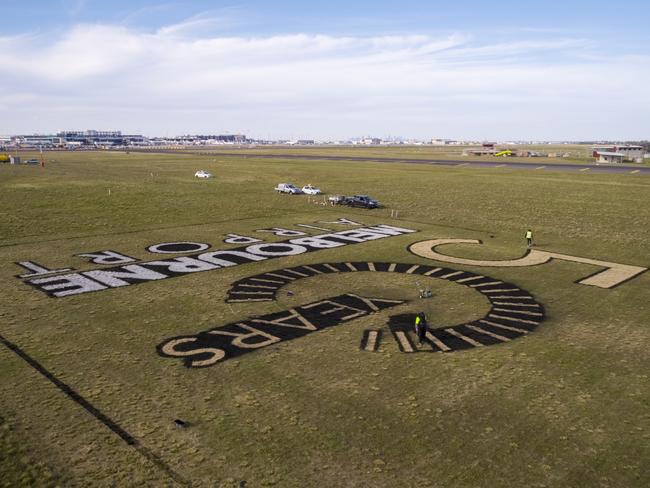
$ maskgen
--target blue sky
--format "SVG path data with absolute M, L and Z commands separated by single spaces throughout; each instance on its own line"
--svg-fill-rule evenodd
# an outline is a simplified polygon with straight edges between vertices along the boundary
M 648 2 L 635 1 L 451 2 L 404 0 L 399 2 L 197 1 L 182 2 L 66 0 L 34 1 L 1 0 L 0 62 L 6 75 L 0 78 L 0 133 L 39 132 L 91 128 L 158 134 L 242 132 L 259 137 L 308 138 L 343 138 L 359 135 L 507 139 L 647 139 L 650 122 L 650 37 Z

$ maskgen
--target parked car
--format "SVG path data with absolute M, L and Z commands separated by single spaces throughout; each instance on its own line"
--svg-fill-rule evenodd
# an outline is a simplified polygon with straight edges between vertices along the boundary
M 333 195 L 327 198 L 330 204 L 335 205 L 339 205 L 344 203 L 347 198 L 346 196 L 342 195 Z
M 297 194 L 301 194 L 302 192 L 301 190 L 290 183 L 281 183 L 276 186 L 275 190 L 279 193 Z
M 206 171 L 202 170 L 198 170 L 195 174 L 194 176 L 197 178 L 213 178 L 213 175 L 210 173 Z
M 376 208 L 380 205 L 378 201 L 373 199 L 366 195 L 354 195 L 354 196 L 346 198 L 343 203 L 344 204 L 351 207 L 358 207 L 371 209 Z
M 34 165 L 38 164 L 41 162 L 37 159 L 30 159 L 25 161 L 25 164 L 29 164 Z
M 303 186 L 302 191 L 303 193 L 311 195 L 317 195 L 322 193 L 320 189 L 315 187 L 310 184 Z

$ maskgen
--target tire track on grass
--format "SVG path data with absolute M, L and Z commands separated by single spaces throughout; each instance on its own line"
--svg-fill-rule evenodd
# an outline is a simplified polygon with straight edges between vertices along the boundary
M 120 438 L 127 444 L 137 450 L 140 454 L 166 473 L 166 475 L 178 483 L 185 486 L 191 486 L 191 483 L 174 470 L 157 455 L 149 449 L 141 444 L 135 437 L 128 432 L 115 421 L 109 417 L 87 400 L 81 395 L 47 369 L 18 346 L 0 334 L 0 342 L 53 384 L 57 388 Z

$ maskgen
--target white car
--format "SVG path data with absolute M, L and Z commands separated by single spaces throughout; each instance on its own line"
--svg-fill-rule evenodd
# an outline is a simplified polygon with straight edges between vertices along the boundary
M 320 194 L 322 193 L 320 189 L 315 187 L 310 184 L 303 186 L 302 191 L 304 193 L 310 195 L 315 195 Z
M 275 191 L 279 193 L 287 193 L 291 195 L 296 194 L 301 194 L 302 192 L 301 190 L 290 183 L 280 183 L 275 187 Z
M 203 170 L 198 170 L 195 174 L 194 176 L 197 178 L 213 178 L 213 175 L 210 173 Z

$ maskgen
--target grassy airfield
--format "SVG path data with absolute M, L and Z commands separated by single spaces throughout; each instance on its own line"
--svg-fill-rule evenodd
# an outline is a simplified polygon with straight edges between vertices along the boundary
M 231 158 L 222 155 L 91 153 L 46 153 L 46 167 L 0 165 L 0 336 L 13 343 L 135 439 L 137 445 L 127 443 L 6 346 L 0 343 L 0 486 L 138 486 L 431 487 L 644 487 L 650 485 L 650 353 L 649 272 L 609 290 L 575 283 L 601 268 L 557 260 L 539 266 L 510 268 L 464 266 L 432 261 L 408 252 L 410 243 L 435 238 L 480 239 L 485 245 L 449 245 L 439 250 L 453 256 L 490 260 L 514 259 L 525 254 L 524 230 L 534 228 L 537 249 L 648 268 L 650 178 L 637 175 L 603 175 L 367 163 L 287 161 Z M 513 283 L 531 293 L 544 307 L 547 319 L 533 332 L 510 342 L 447 353 L 402 353 L 387 329 L 377 353 L 359 350 L 363 330 L 384 328 L 391 316 L 425 310 L 434 329 L 474 320 L 486 315 L 490 304 L 476 291 L 449 281 L 413 275 L 363 272 L 309 277 L 283 288 L 274 302 L 224 303 L 232 283 L 243 278 L 284 268 L 321 263 L 366 261 L 445 266 Z M 147 245 L 174 241 L 206 242 L 217 250 L 236 246 L 222 243 L 230 232 L 274 242 L 288 238 L 255 231 L 275 227 L 321 233 L 295 224 L 314 225 L 340 231 L 351 228 L 327 223 L 343 217 L 367 225 L 386 224 L 419 231 L 409 234 L 70 297 L 51 298 L 14 277 L 26 271 L 13 263 L 30 260 L 51 268 L 102 269 L 74 255 L 108 249 L 145 261 L 171 257 L 146 252 Z M 250 317 L 286 310 L 345 293 L 407 301 L 402 305 L 200 369 L 183 368 L 182 358 L 161 358 L 155 347 L 167 338 L 193 334 Z M 283 181 L 314 184 L 330 194 L 368 193 L 386 206 L 370 211 L 316 205 L 305 196 L 276 195 L 272 187 Z M 191 177 L 198 168 L 211 171 L 216 179 L 203 181 Z M 434 295 L 421 301 L 417 290 L 424 283 Z M 172 420 L 183 419 L 190 427 L 178 429 Z

